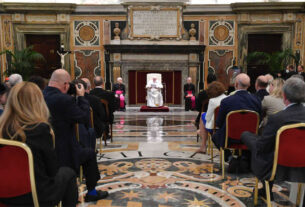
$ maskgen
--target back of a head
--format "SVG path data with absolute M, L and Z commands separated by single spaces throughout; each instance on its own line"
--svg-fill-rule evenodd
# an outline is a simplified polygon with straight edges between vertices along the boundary
M 283 90 L 283 86 L 285 82 L 284 80 L 280 78 L 278 78 L 274 79 L 271 83 L 271 84 L 273 87 L 272 92 L 270 92 L 270 95 L 277 98 L 283 98 L 283 93 L 282 95 Z
M 90 91 L 91 87 L 91 84 L 89 79 L 87 78 L 82 78 L 81 80 L 85 82 L 87 86 L 87 90 L 88 88 Z
M 268 81 L 266 77 L 267 76 L 262 75 L 260 76 L 256 79 L 256 83 L 259 88 L 264 89 L 268 86 Z
M 304 77 L 302 75 L 298 74 L 295 74 L 290 77 L 292 78 L 298 78 L 304 81 Z
M 213 81 L 208 87 L 206 91 L 209 98 L 214 98 L 220 96 L 220 95 L 225 93 L 225 87 L 221 82 L 217 81 Z
M 9 82 L 8 80 L 10 87 L 16 86 L 15 85 L 22 82 L 23 80 L 21 75 L 19 74 L 11 74 L 9 77 Z
M 42 92 L 36 84 L 29 82 L 22 82 L 11 89 L 8 97 L 6 106 L 4 111 L 0 119 L 0 136 L 2 136 L 6 133 L 8 129 L 12 131 L 12 135 L 17 132 L 16 136 L 11 139 L 21 138 L 25 142 L 25 136 L 24 132 L 19 129 L 23 126 L 27 126 L 34 125 L 38 123 L 48 123 L 49 115 L 49 111 L 43 97 Z
M 235 86 L 237 90 L 247 90 L 250 85 L 250 78 L 247 74 L 243 73 L 241 73 L 237 75 L 235 81 Z
M 102 77 L 101 76 L 98 76 L 94 77 L 94 82 L 95 86 L 103 86 L 104 82 Z
M 45 86 L 46 88 L 46 83 L 45 79 L 40 76 L 31 76 L 28 81 L 34 83 L 42 90 L 44 90 Z
M 66 70 L 62 69 L 59 69 L 55 70 L 52 74 L 50 79 L 50 83 L 55 82 L 59 83 L 70 82 L 70 75 Z
M 209 73 L 207 77 L 207 84 L 209 84 L 213 82 L 214 81 L 216 81 L 216 75 L 212 73 Z
M 289 101 L 291 103 L 301 103 L 305 102 L 305 82 L 298 78 L 293 78 L 295 77 L 287 79 L 283 87 L 283 91 L 286 97 Z

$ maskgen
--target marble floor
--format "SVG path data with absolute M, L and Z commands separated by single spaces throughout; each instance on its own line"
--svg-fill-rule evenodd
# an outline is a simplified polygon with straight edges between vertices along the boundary
M 170 112 L 164 113 L 149 113 L 139 112 L 138 108 L 130 108 L 125 112 L 115 112 L 115 118 L 113 143 L 109 143 L 97 156 L 101 177 L 97 189 L 106 190 L 110 193 L 109 197 L 94 203 L 84 203 L 83 197 L 86 193 L 85 184 L 80 185 L 80 206 L 127 207 L 194 207 L 227 206 L 236 207 L 253 206 L 253 195 L 254 177 L 250 174 L 227 174 L 226 179 L 222 179 L 219 163 L 219 155 L 218 150 L 214 148 L 214 157 L 212 163 L 210 155 L 198 154 L 191 156 L 201 143 L 196 141 L 196 128 L 192 123 L 197 116 L 197 112 L 186 112 L 181 108 L 171 108 Z M 275 199 L 274 206 L 294 206 L 289 200 L 289 183 L 275 183 L 273 190 Z M 258 206 L 267 206 L 260 198 Z

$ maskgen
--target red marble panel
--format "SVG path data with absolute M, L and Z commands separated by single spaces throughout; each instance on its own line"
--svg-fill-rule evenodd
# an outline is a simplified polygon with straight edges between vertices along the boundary
M 94 76 L 94 70 L 99 68 L 100 66 L 100 56 L 99 51 L 75 51 L 75 69 L 77 74 L 77 70 L 81 70 L 81 74 L 79 78 L 84 78 L 84 77 L 88 78 L 91 82 L 92 85 Z
M 209 64 L 215 71 L 216 76 L 218 81 L 222 82 L 227 88 L 229 85 L 230 79 L 230 75 L 228 71 L 228 69 L 231 65 L 232 66 L 233 55 L 233 51 L 220 51 L 215 50 L 217 51 L 209 51 Z

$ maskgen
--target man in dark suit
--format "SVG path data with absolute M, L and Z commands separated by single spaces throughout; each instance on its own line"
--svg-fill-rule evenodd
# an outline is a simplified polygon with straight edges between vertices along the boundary
M 103 105 L 98 97 L 93 95 L 89 94 L 91 89 L 91 84 L 88 78 L 83 78 L 80 80 L 84 81 L 85 85 L 84 86 L 85 90 L 85 94 L 84 96 L 88 101 L 93 111 L 94 125 L 96 136 L 98 138 L 102 136 L 103 132 L 105 129 L 107 120 L 106 111 L 104 105 Z
M 124 110 L 126 110 L 125 105 L 126 105 L 125 100 L 125 86 L 122 81 L 122 78 L 120 77 L 117 78 L 117 83 L 114 84 L 112 90 L 114 92 L 116 100 L 116 105 L 117 103 L 116 110 L 126 111 Z
M 276 136 L 278 129 L 285 125 L 296 123 L 305 123 L 305 108 L 302 104 L 305 100 L 305 83 L 301 79 L 292 77 L 286 81 L 283 87 L 283 100 L 286 107 L 284 110 L 270 116 L 261 136 L 258 136 L 249 132 L 245 132 L 241 135 L 241 139 L 247 146 L 251 151 L 252 157 L 251 168 L 255 176 L 261 180 L 265 180 L 270 178 L 271 174 L 271 170 L 273 165 L 275 145 Z M 296 176 L 299 178 L 303 177 L 305 182 L 305 168 L 300 168 L 288 173 L 289 177 L 293 179 L 294 178 L 289 176 Z M 286 177 L 287 173 L 287 167 L 279 166 L 277 170 L 277 179 L 281 179 L 282 177 Z M 264 190 L 262 190 L 260 194 L 264 194 Z
M 225 142 L 226 124 L 226 117 L 229 112 L 236 110 L 242 110 L 242 109 L 255 111 L 259 113 L 260 115 L 261 111 L 261 102 L 254 96 L 247 91 L 247 90 L 250 85 L 250 79 L 248 75 L 244 73 L 242 73 L 237 76 L 236 75 L 235 83 L 235 87 L 236 91 L 232 93 L 234 93 L 234 94 L 222 100 L 220 106 L 219 112 L 216 121 L 216 126 L 219 128 L 213 136 L 212 140 L 213 140 L 214 144 L 219 148 L 224 146 Z
M 269 94 L 266 89 L 268 85 L 268 80 L 266 76 L 262 75 L 258 77 L 257 77 L 255 85 L 256 92 L 255 95 L 260 101 L 263 101 L 264 97 L 268 95 L 269 95 Z
M 195 86 L 196 85 L 192 84 L 192 80 L 191 77 L 188 77 L 187 80 L 187 82 L 184 86 L 184 91 L 185 107 L 185 111 L 189 111 L 191 108 L 191 110 L 195 109 L 196 105 L 195 100 Z
M 86 124 L 89 120 L 89 103 L 84 97 L 85 90 L 82 85 L 76 87 L 77 102 L 75 98 L 66 94 L 69 89 L 69 83 L 71 79 L 69 73 L 63 69 L 54 70 L 48 85 L 43 92 L 45 99 L 51 115 L 51 121 L 55 134 L 55 149 L 61 166 L 67 166 L 72 168 L 78 173 L 79 166 L 82 165 L 84 170 L 88 192 L 85 197 L 85 201 L 95 201 L 107 197 L 109 193 L 102 191 L 96 191 L 95 187 L 100 177 L 94 150 L 86 148 L 84 148 L 77 142 L 75 134 L 75 123 Z
M 100 76 L 96 76 L 94 79 L 95 88 L 90 91 L 90 94 L 99 97 L 100 99 L 104 99 L 108 101 L 109 105 L 109 110 L 110 116 L 108 121 L 111 123 L 113 123 L 113 118 L 114 118 L 113 114 L 115 110 L 116 104 L 115 97 L 113 92 L 111 92 L 104 90 L 104 82 L 102 77 Z
M 299 65 L 298 68 L 298 74 L 302 76 L 303 76 L 305 82 L 305 77 L 304 66 L 303 65 Z

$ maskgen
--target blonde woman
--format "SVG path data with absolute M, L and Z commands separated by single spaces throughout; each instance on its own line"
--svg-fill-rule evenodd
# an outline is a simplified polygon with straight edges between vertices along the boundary
M 36 185 L 38 194 L 38 199 L 41 206 L 53 206 L 57 204 L 62 200 L 64 206 L 76 206 L 78 195 L 76 181 L 76 175 L 72 169 L 65 167 L 58 168 L 58 167 L 54 145 L 54 135 L 48 122 L 49 116 L 49 112 L 40 89 L 33 83 L 27 82 L 23 82 L 14 86 L 10 92 L 5 109 L 0 119 L 0 137 L 7 139 L 14 140 L 26 143 L 30 148 L 33 154 Z M 10 205 L 32 205 L 32 197 L 30 193 L 21 196 L 10 198 L 0 198 L 0 202 Z
M 283 79 L 279 78 L 277 78 L 272 81 L 269 86 L 270 94 L 271 95 L 265 96 L 265 97 L 262 102 L 262 109 L 265 116 L 263 120 L 263 127 L 267 122 L 268 116 L 269 116 L 275 113 L 284 109 L 285 107 L 283 100 L 283 94 L 282 89 L 285 81 Z

